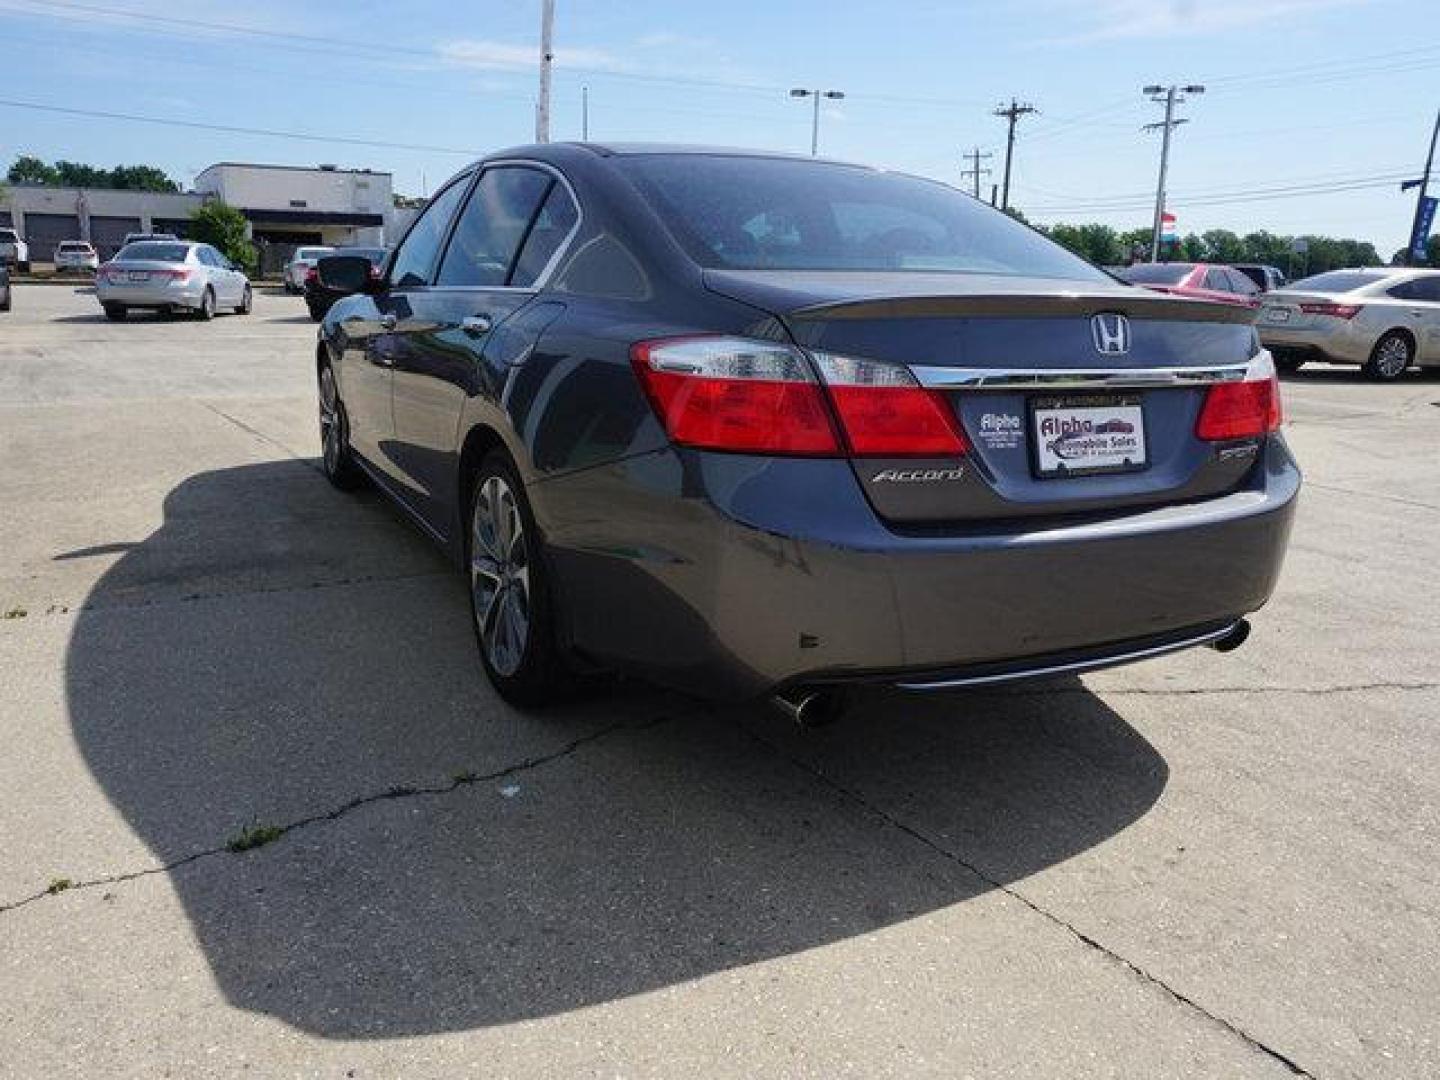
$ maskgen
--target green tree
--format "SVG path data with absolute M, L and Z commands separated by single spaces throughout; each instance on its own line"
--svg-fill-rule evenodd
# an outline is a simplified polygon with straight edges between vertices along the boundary
M 1115 265 L 1125 262 L 1126 253 L 1115 230 L 1107 225 L 1092 223 L 1078 226 L 1058 224 L 1048 231 L 1051 238 L 1075 253 L 1097 265 Z
M 92 188 L 109 187 L 109 172 L 91 165 L 60 160 L 55 162 L 53 167 L 58 175 L 59 186 Z
M 119 189 L 171 193 L 178 192 L 181 187 L 162 170 L 154 166 L 142 165 L 123 166 L 119 164 L 110 171 L 110 186 Z
M 58 186 L 60 182 L 57 170 L 36 157 L 28 155 L 20 155 L 8 170 L 7 179 L 11 184 Z
M 254 247 L 246 237 L 246 220 L 239 210 L 220 201 L 207 201 L 192 213 L 191 239 L 212 245 L 233 262 L 244 268 L 248 272 L 253 272 L 257 263 L 257 255 Z

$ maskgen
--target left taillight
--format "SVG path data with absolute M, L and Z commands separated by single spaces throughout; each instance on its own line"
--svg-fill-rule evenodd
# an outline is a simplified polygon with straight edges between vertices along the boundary
M 1280 389 L 1273 362 L 1268 352 L 1262 352 L 1251 362 L 1243 380 L 1216 384 L 1209 387 L 1196 424 L 1196 436 L 1205 441 L 1219 441 L 1263 436 L 1279 428 L 1283 420 Z
M 790 345 L 726 336 L 696 336 L 639 342 L 631 348 L 633 365 L 672 441 L 685 445 L 738 452 L 841 457 L 949 457 L 966 454 L 970 445 L 953 411 L 940 395 L 919 385 L 909 368 L 901 364 L 815 352 L 808 354 Z
M 786 345 L 731 337 L 717 336 L 662 339 L 636 343 L 631 350 L 632 364 L 656 412 L 673 442 L 698 448 L 767 454 L 825 456 L 838 454 L 839 444 L 820 389 L 803 355 Z

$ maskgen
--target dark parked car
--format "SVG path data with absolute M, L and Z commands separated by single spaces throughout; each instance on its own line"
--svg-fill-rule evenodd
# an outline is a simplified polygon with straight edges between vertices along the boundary
M 1160 292 L 1252 308 L 1259 307 L 1260 290 L 1248 276 L 1231 267 L 1202 263 L 1138 263 L 1115 272 L 1122 280 Z
M 319 276 L 318 265 L 326 256 L 318 256 L 314 264 L 305 270 L 302 289 L 306 304 L 313 321 L 321 321 L 333 304 L 345 294 L 326 287 Z M 378 280 L 391 250 L 384 247 L 348 247 L 334 250 L 333 254 L 367 259 L 370 265 L 369 277 L 373 280 Z
M 1254 283 L 1262 293 L 1281 289 L 1286 287 L 1288 280 L 1283 272 L 1276 267 L 1263 264 L 1233 264 L 1231 269 L 1242 273 Z
M 6 312 L 12 309 L 12 292 L 9 272 L 6 267 L 0 265 L 0 312 Z
M 482 663 L 501 695 L 520 704 L 545 701 L 574 669 L 622 670 L 701 695 L 732 699 L 775 695 L 799 714 L 823 708 L 851 684 L 880 684 L 924 691 L 1096 668 L 1206 643 L 1233 648 L 1277 581 L 1301 477 L 1281 435 L 1278 382 L 1245 308 L 1180 299 L 1122 285 L 1021 224 L 944 184 L 863 167 L 744 152 L 555 144 L 510 150 L 465 169 L 436 194 L 375 281 L 368 260 L 331 256 L 320 263 L 328 288 L 351 293 L 325 317 L 315 355 L 325 473 L 342 488 L 368 476 L 466 569 Z M 1064 439 L 1064 458 L 1046 449 L 1058 436 L 1100 428 L 1098 436 Z

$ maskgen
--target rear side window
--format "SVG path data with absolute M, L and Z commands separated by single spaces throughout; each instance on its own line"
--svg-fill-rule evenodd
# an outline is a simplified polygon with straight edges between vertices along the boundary
M 548 173 L 526 167 L 496 167 L 485 170 L 461 215 L 445 255 L 437 281 L 440 286 L 476 287 L 505 285 L 509 279 L 512 263 L 553 181 Z
M 1232 268 L 1224 268 L 1223 271 L 1229 284 L 1229 291 L 1245 296 L 1252 296 L 1260 291 L 1254 282 L 1246 275 Z
M 1386 291 L 1391 297 L 1404 300 L 1411 300 L 1431 302 L 1440 302 L 1440 275 L 1420 277 L 1400 284 Z
M 613 158 L 644 196 L 673 235 L 699 265 L 713 268 L 968 273 L 1019 275 L 1092 281 L 1109 280 L 1100 271 L 1037 233 L 958 190 L 936 182 L 854 166 L 805 160 L 700 154 L 640 155 Z
M 472 174 L 466 173 L 454 180 L 433 199 L 412 227 L 398 250 L 390 272 L 391 284 L 399 288 L 429 285 L 432 281 L 432 275 L 441 245 Z
M 511 274 L 510 285 L 529 286 L 536 281 L 574 228 L 580 216 L 569 192 L 562 183 L 557 182 L 552 186 L 544 204 L 536 217 Z

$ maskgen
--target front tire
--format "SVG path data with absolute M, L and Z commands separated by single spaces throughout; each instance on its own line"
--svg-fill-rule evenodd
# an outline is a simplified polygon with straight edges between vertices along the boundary
M 335 488 L 347 491 L 353 490 L 361 484 L 363 477 L 355 462 L 349 441 L 348 415 L 339 394 L 332 366 L 327 362 L 321 367 L 318 378 L 319 418 L 322 447 L 322 465 L 325 476 Z
M 253 309 L 253 296 L 251 287 L 246 285 L 242 294 L 242 299 L 240 304 L 236 309 L 236 313 L 240 315 L 249 315 Z
M 1403 375 L 1414 359 L 1414 346 L 1409 336 L 1400 331 L 1389 331 L 1378 340 L 1363 370 L 1368 376 L 1379 381 L 1393 381 Z
M 538 533 L 518 474 L 507 456 L 497 451 L 485 457 L 475 475 L 471 490 L 466 548 L 472 616 L 482 664 L 492 684 L 503 699 L 519 707 L 538 707 L 560 699 L 569 683 L 555 643 L 548 572 Z

